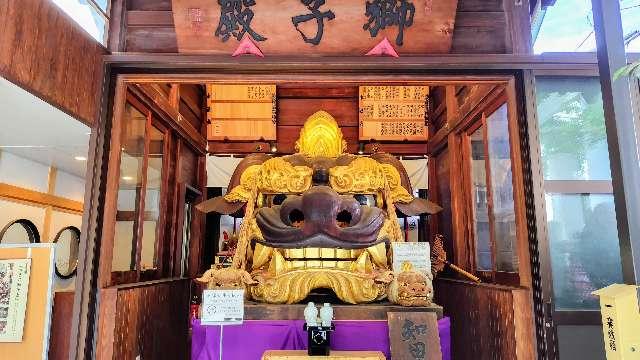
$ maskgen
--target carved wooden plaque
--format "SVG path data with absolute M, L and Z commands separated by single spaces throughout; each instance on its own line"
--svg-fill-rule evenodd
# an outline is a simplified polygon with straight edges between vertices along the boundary
M 414 360 L 419 359 L 438 360 L 442 360 L 442 352 L 440 346 L 440 341 L 436 314 L 433 312 L 389 312 L 388 316 L 390 347 L 392 359 L 399 359 Z
M 240 140 L 244 141 L 255 140 L 276 140 L 276 85 L 240 85 L 218 84 L 207 84 L 208 125 L 207 136 L 208 140 Z
M 400 141 L 426 141 L 428 137 L 427 116 L 427 102 L 430 88 L 426 86 L 360 86 L 359 91 L 359 140 Z
M 348 56 L 362 56 L 386 37 L 401 56 L 406 55 L 434 54 L 450 52 L 458 0 L 329 0 L 323 1 L 275 0 L 246 1 L 242 0 L 172 0 L 172 10 L 179 52 L 229 55 L 233 53 L 244 36 L 250 37 L 267 57 L 277 55 Z

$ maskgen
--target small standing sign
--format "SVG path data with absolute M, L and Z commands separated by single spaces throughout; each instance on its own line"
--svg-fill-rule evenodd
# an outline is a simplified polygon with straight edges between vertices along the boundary
M 203 290 L 201 323 L 204 325 L 225 325 L 242 324 L 244 315 L 244 289 L 221 289 L 219 290 Z
M 430 252 L 430 247 L 428 242 L 392 242 L 393 262 L 392 264 L 394 273 L 400 273 L 402 270 L 402 264 L 406 262 L 412 264 L 413 270 L 422 271 L 429 275 L 431 271 Z
M 416 359 L 438 360 L 442 360 L 442 352 L 440 346 L 440 341 L 436 314 L 432 312 L 388 312 L 388 318 L 391 358 L 395 359 L 418 360 Z

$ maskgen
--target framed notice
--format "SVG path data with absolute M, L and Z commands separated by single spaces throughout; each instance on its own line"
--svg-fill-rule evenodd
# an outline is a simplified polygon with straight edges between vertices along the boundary
M 31 259 L 14 259 L 10 260 L 0 260 L 0 342 L 21 342 L 23 338 L 23 333 L 28 296 L 30 270 L 31 266 Z
M 236 140 L 240 141 L 263 140 L 276 140 L 276 86 L 264 84 L 233 85 L 229 84 L 207 84 L 208 123 L 207 136 L 208 140 Z
M 426 141 L 428 137 L 427 121 L 428 121 L 427 105 L 429 93 L 429 87 L 425 86 L 360 86 L 359 91 L 359 139 L 365 141 L 371 140 L 386 141 Z
M 393 258 L 392 265 L 394 274 L 402 271 L 402 264 L 407 262 L 413 265 L 413 270 L 422 271 L 427 274 L 431 274 L 430 249 L 429 242 L 394 242 L 392 245 Z
M 216 325 L 239 324 L 243 323 L 244 311 L 244 289 L 217 289 L 215 290 L 204 290 L 203 292 L 201 308 L 202 306 L 201 323 L 205 325 Z

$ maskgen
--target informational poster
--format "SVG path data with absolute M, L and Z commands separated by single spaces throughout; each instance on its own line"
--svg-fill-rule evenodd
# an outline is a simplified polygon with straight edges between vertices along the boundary
M 394 272 L 398 273 L 402 271 L 402 264 L 406 262 L 412 264 L 414 270 L 423 271 L 429 275 L 431 271 L 430 252 L 430 247 L 428 242 L 392 242 L 393 262 L 392 264 Z
M 21 342 L 23 338 L 23 331 L 27 305 L 31 259 L 14 259 L 10 260 L 0 260 L 0 342 Z
M 222 289 L 218 290 L 203 290 L 202 305 L 201 323 L 205 325 L 221 325 L 242 324 L 244 316 L 244 289 Z

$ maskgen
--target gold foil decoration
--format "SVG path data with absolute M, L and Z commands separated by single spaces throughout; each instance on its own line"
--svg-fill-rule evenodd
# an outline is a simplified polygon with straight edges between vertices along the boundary
M 258 178 L 260 191 L 267 193 L 302 193 L 310 188 L 312 181 L 312 169 L 305 166 L 294 166 L 282 158 L 277 157 L 268 160 L 261 165 L 260 177 Z
M 398 202 L 407 203 L 411 202 L 414 198 L 402 185 L 400 175 L 396 168 L 392 165 L 388 164 L 382 164 L 368 157 L 358 157 L 346 166 L 336 166 L 330 169 L 330 174 L 329 179 L 331 187 L 339 193 L 367 193 L 380 195 L 388 184 L 389 190 L 389 197 L 385 199 L 392 202 Z
M 370 302 L 382 299 L 386 296 L 386 284 L 376 282 L 373 277 L 362 274 L 339 270 L 317 269 L 306 269 L 287 272 L 267 281 L 263 281 L 251 288 L 251 295 L 255 300 L 271 303 L 285 303 L 290 304 L 298 302 L 307 297 L 311 290 L 319 288 L 331 288 L 342 301 L 353 304 Z
M 229 202 L 247 202 L 250 196 L 251 189 L 255 186 L 260 193 L 258 199 L 259 201 L 262 193 L 302 193 L 310 188 L 312 180 L 312 169 L 305 166 L 294 166 L 280 157 L 276 157 L 268 160 L 260 165 L 253 165 L 247 168 L 242 174 L 240 180 L 240 184 L 233 188 L 224 198 Z
M 346 142 L 343 138 L 343 135 L 334 118 L 328 113 L 324 111 L 318 111 L 309 117 L 306 121 L 300 133 L 299 139 L 295 142 L 295 148 L 298 153 L 311 157 L 337 157 L 343 154 L 346 149 Z

